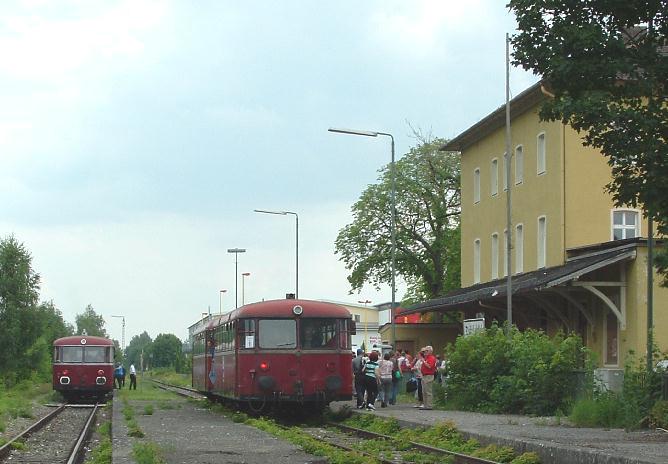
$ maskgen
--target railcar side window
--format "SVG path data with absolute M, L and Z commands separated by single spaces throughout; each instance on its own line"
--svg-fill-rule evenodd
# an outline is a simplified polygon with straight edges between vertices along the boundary
M 258 326 L 259 342 L 260 348 L 269 349 L 287 349 L 296 347 L 296 322 L 292 319 L 278 319 L 274 320 L 259 320 Z
M 349 320 L 343 319 L 338 321 L 340 330 L 339 331 L 340 336 L 339 337 L 339 347 L 346 350 L 351 349 L 350 342 L 349 324 L 353 321 Z
M 240 349 L 255 349 L 255 320 L 251 319 L 243 319 L 238 322 L 239 345 L 238 345 Z
M 83 362 L 83 346 L 62 346 L 62 352 L 61 361 L 64 363 L 79 363 Z
M 103 363 L 105 360 L 105 347 L 101 346 L 86 346 L 84 349 L 84 361 L 88 363 Z
M 199 333 L 195 335 L 195 338 L 193 344 L 193 355 L 201 355 L 204 353 L 205 347 L 205 342 L 204 333 Z
M 300 320 L 300 341 L 303 349 L 337 349 L 337 319 L 311 319 L 305 318 Z

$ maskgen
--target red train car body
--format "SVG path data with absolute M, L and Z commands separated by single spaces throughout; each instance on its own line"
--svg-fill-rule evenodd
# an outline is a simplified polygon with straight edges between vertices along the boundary
M 96 397 L 101 398 L 111 394 L 113 390 L 113 376 L 114 346 L 113 341 L 102 337 L 90 336 L 71 336 L 55 340 L 53 344 L 53 365 L 52 380 L 54 390 L 61 392 L 66 399 L 71 400 Z
M 262 302 L 244 306 L 224 315 L 213 317 L 206 328 L 195 334 L 193 344 L 192 385 L 201 392 L 242 403 L 247 402 L 252 408 L 267 407 L 286 404 L 321 407 L 335 400 L 348 400 L 352 399 L 351 336 L 356 329 L 347 309 L 339 305 L 316 301 L 287 299 Z

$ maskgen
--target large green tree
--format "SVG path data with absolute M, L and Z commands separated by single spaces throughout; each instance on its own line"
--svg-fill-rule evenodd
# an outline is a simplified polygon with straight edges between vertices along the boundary
M 10 236 L 0 241 L 0 376 L 7 385 L 28 377 L 35 367 L 30 362 L 35 358 L 34 353 L 27 353 L 39 337 L 41 324 L 37 312 L 37 307 L 40 276 L 32 269 L 32 257 L 23 244 L 18 242 L 14 236 Z
M 174 334 L 159 334 L 155 339 L 153 343 L 153 355 L 152 359 L 153 363 L 153 367 L 169 367 L 177 369 L 183 362 L 182 343 Z
M 84 329 L 86 331 L 87 335 L 92 336 L 108 337 L 105 327 L 105 322 L 103 316 L 96 313 L 92 305 L 88 303 L 83 313 L 77 315 L 75 320 L 78 334 L 83 334 Z
M 403 303 L 439 296 L 460 285 L 460 243 L 459 224 L 460 202 L 460 162 L 458 154 L 438 151 L 447 141 L 437 138 L 429 141 L 418 135 L 418 144 L 395 163 L 396 179 L 396 271 L 409 284 L 409 291 Z M 367 187 L 352 208 L 353 222 L 340 230 L 335 243 L 336 252 L 351 272 L 348 278 L 353 291 L 359 291 L 367 282 L 377 287 L 391 282 L 391 180 L 390 164 L 380 170 L 379 182 Z
M 510 0 L 508 5 L 517 17 L 519 31 L 512 39 L 515 63 L 541 76 L 554 97 L 546 101 L 539 113 L 544 120 L 561 120 L 582 133 L 584 144 L 599 149 L 611 167 L 613 179 L 607 187 L 616 205 L 640 207 L 655 220 L 661 233 L 668 234 L 668 48 L 668 0 L 623 0 L 619 1 L 587 0 Z M 668 260 L 664 254 L 658 261 L 664 275 L 668 269 Z
M 125 360 L 128 364 L 133 362 L 139 370 L 143 356 L 145 366 L 154 351 L 152 347 L 153 343 L 152 339 L 146 331 L 145 331 L 138 335 L 133 336 L 125 350 Z

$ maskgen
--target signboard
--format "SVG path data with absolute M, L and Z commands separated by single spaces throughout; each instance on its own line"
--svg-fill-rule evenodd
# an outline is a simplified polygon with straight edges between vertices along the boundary
M 474 319 L 465 319 L 463 322 L 463 331 L 464 337 L 474 333 L 485 329 L 485 318 L 476 318 Z
M 243 346 L 247 349 L 252 348 L 254 348 L 254 335 L 247 335 L 245 338 L 245 346 Z

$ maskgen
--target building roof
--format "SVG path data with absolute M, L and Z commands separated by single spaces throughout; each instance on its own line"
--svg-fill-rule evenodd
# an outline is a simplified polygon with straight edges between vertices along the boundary
M 583 275 L 621 261 L 634 258 L 638 242 L 634 240 L 629 241 L 608 242 L 608 246 L 615 246 L 607 251 L 599 250 L 589 254 L 584 254 L 573 258 L 563 265 L 541 269 L 512 276 L 512 291 L 513 295 L 537 291 L 579 279 Z M 456 290 L 440 298 L 429 300 L 412 306 L 401 315 L 421 312 L 441 310 L 458 310 L 461 306 L 482 300 L 499 299 L 506 296 L 506 277 Z
M 454 138 L 440 148 L 441 151 L 457 151 L 462 152 L 467 148 L 505 125 L 505 104 Z M 510 101 L 510 105 L 511 119 L 515 118 L 529 110 L 544 99 L 545 95 L 542 90 L 542 81 L 539 81 L 521 93 Z

